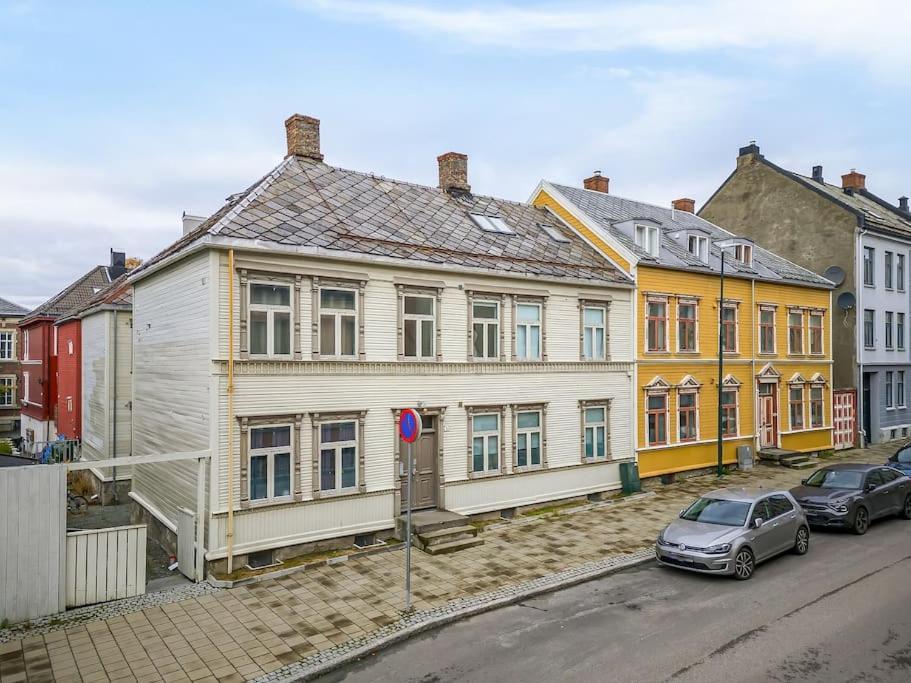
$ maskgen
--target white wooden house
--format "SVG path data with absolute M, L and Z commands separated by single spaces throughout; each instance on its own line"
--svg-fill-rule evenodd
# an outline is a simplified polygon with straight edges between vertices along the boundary
M 207 560 L 220 565 L 230 552 L 237 567 L 253 552 L 274 551 L 277 559 L 325 542 L 350 542 L 355 535 L 390 535 L 404 504 L 402 456 L 395 423 L 402 407 L 420 407 L 425 431 L 417 446 L 413 505 L 471 515 L 613 490 L 620 487 L 619 462 L 633 460 L 631 280 L 547 210 L 470 193 L 466 156 L 452 153 L 439 157 L 440 188 L 426 187 L 329 166 L 321 161 L 318 120 L 296 115 L 287 120 L 288 155 L 274 170 L 132 275 L 134 331 L 133 453 L 139 455 L 161 452 L 212 450 L 208 489 Z M 193 508 L 196 482 L 192 464 L 135 466 L 131 496 L 143 517 L 175 532 L 178 507 Z

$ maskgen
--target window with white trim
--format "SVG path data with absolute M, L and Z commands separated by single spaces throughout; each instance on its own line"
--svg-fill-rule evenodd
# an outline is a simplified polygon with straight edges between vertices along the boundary
M 292 429 L 290 425 L 254 427 L 249 430 L 248 466 L 249 472 L 249 498 L 251 502 L 286 499 L 290 501 L 292 494 L 292 446 L 291 441 Z
M 543 308 L 542 304 L 525 302 L 517 302 L 516 307 L 515 338 L 515 357 L 520 360 L 540 360 L 542 356 L 541 334 L 542 328 L 542 316 Z
M 0 331 L 0 360 L 14 360 L 14 332 L 10 331 Z
M 753 249 L 752 245 L 744 244 L 738 244 L 734 246 L 734 256 L 736 260 L 745 265 L 752 266 L 753 253 Z
M 810 424 L 811 428 L 818 428 L 824 426 L 824 386 L 815 384 L 810 386 Z
M 697 317 L 698 305 L 696 301 L 686 300 L 679 300 L 677 307 L 677 316 L 678 328 L 677 343 L 679 352 L 696 352 L 698 349 L 698 334 L 697 329 L 698 321 Z
M 403 301 L 404 357 L 423 360 L 432 360 L 435 356 L 436 314 L 436 298 L 431 295 L 404 294 Z
M 900 253 L 896 255 L 896 287 L 898 291 L 903 292 L 905 289 L 905 255 Z
M 647 440 L 648 446 L 664 445 L 668 443 L 667 424 L 668 400 L 668 394 L 666 390 L 662 392 L 651 392 L 647 394 L 646 401 L 646 420 Z
M 866 286 L 875 286 L 875 250 L 871 247 L 863 247 L 863 284 Z
M 607 443 L 607 407 L 603 406 L 583 406 L 583 456 L 586 461 L 596 461 L 606 459 L 609 452 L 609 447 Z
M 815 355 L 822 355 L 824 347 L 823 314 L 816 312 L 809 313 L 809 320 L 808 324 L 809 330 L 809 353 Z
M 319 477 L 321 493 L 356 491 L 358 484 L 358 473 L 357 469 L 358 457 L 358 422 L 354 420 L 345 420 L 319 423 Z
M 500 471 L 499 451 L 500 439 L 500 413 L 481 413 L 471 415 L 472 459 L 472 472 L 477 473 L 491 473 Z
M 652 256 L 657 257 L 659 253 L 659 227 L 636 224 L 635 229 L 635 241 L 636 245 L 645 250 Z
M 30 373 L 26 370 L 23 374 L 23 400 L 26 402 L 30 402 Z
M 516 233 L 503 221 L 502 217 L 489 215 L 473 213 L 469 213 L 470 217 L 476 225 L 486 232 L 512 235 Z
M 681 390 L 678 390 L 678 437 L 680 442 L 696 441 L 698 438 L 698 392 L 694 389 Z
M 893 381 L 894 375 L 893 371 L 885 371 L 884 394 L 886 409 L 894 408 L 894 390 Z
M 24 330 L 22 334 L 23 340 L 23 360 L 30 360 L 30 334 L 31 330 Z
M 668 346 L 667 341 L 667 301 L 664 299 L 647 299 L 647 306 L 646 337 L 646 350 L 650 352 L 662 352 L 667 351 Z
M 249 285 L 249 351 L 251 356 L 270 357 L 291 357 L 291 351 L 292 326 L 291 285 L 251 281 Z
M 803 329 L 803 311 L 799 310 L 793 310 L 788 312 L 788 353 L 791 354 L 799 355 L 804 353 Z
M 477 360 L 498 360 L 500 355 L 499 343 L 500 339 L 500 303 L 495 301 L 479 300 L 474 300 L 471 305 L 472 319 L 471 323 L 472 329 L 472 350 L 473 358 Z
M 885 348 L 891 351 L 894 347 L 893 332 L 893 322 L 894 314 L 890 311 L 886 311 L 884 315 Z
M 905 384 L 905 371 L 896 371 L 896 399 L 895 403 L 897 408 L 902 408 L 906 407 Z
M 804 389 L 803 385 L 792 385 L 789 386 L 789 418 L 790 429 L 791 431 L 804 429 Z
M 870 309 L 864 309 L 864 316 L 863 327 L 864 345 L 866 349 L 873 349 L 875 346 L 874 332 L 875 326 L 875 311 Z
M 515 465 L 519 468 L 539 467 L 542 463 L 542 410 L 521 410 L 516 412 Z
M 893 252 L 889 251 L 884 251 L 884 287 L 889 290 L 893 289 Z
M 587 305 L 582 308 L 583 324 L 583 360 L 604 360 L 606 356 L 605 340 L 606 336 L 606 307 Z
M 356 358 L 358 353 L 357 289 L 352 289 L 326 286 L 319 289 L 319 352 L 321 358 Z
M 739 432 L 739 388 L 735 387 L 724 387 L 721 392 L 722 414 L 722 433 L 723 437 L 736 437 Z
M 15 378 L 11 376 L 0 377 L 0 407 L 15 407 Z
M 905 312 L 898 312 L 896 315 L 896 345 L 898 350 L 905 350 Z
M 727 353 L 736 353 L 738 349 L 738 309 L 736 304 L 725 303 L 722 307 L 721 312 L 722 337 L 723 351 Z
M 766 306 L 767 307 L 760 307 L 759 316 L 759 352 L 765 354 L 774 354 L 776 345 L 775 342 L 775 308 Z
M 708 241 L 707 237 L 698 235 L 688 235 L 688 249 L 689 253 L 695 256 L 704 263 L 708 263 Z

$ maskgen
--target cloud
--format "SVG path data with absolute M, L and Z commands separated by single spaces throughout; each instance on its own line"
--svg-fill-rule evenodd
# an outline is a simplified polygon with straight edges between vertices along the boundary
M 721 50 L 735 50 L 752 53 L 767 51 L 780 60 L 780 49 L 797 58 L 836 58 L 843 64 L 858 63 L 884 75 L 904 72 L 911 64 L 911 52 L 907 48 L 907 27 L 911 19 L 911 3 L 901 0 L 859 3 L 854 0 L 768 0 L 749 4 L 738 0 L 694 0 L 690 2 L 659 0 L 648 2 L 549 3 L 531 6 L 503 3 L 470 3 L 450 8 L 434 7 L 405 2 L 363 2 L 355 0 L 296 0 L 294 4 L 303 9 L 344 20 L 385 24 L 398 30 L 430 39 L 445 37 L 461 45 L 500 47 L 536 52 L 619 52 L 634 49 L 648 49 L 667 54 L 692 53 Z

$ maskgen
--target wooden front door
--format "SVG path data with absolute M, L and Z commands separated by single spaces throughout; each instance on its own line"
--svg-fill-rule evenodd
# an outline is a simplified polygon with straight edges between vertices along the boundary
M 840 390 L 833 391 L 834 441 L 834 449 L 839 450 L 854 447 L 856 439 L 856 395 L 854 390 Z
M 434 415 L 422 415 L 422 435 L 413 446 L 413 469 L 414 495 L 412 499 L 412 509 L 416 510 L 436 507 L 437 503 L 438 479 L 437 467 L 438 459 L 438 418 Z M 408 498 L 407 465 L 407 446 L 402 444 L 400 450 L 400 457 L 403 464 L 401 471 L 402 511 L 406 509 Z
M 760 443 L 760 448 L 773 448 L 777 446 L 778 428 L 777 383 L 764 382 L 759 384 Z

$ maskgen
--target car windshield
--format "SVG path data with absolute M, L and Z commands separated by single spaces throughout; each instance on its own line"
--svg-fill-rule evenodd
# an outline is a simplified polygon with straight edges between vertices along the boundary
M 746 502 L 709 498 L 700 498 L 695 502 L 681 515 L 682 519 L 697 522 L 730 526 L 744 526 L 751 505 Z
M 893 457 L 893 461 L 906 464 L 911 464 L 911 448 L 904 448 L 896 453 Z
M 860 489 L 862 486 L 863 476 L 863 472 L 847 470 L 819 470 L 812 475 L 806 482 L 807 486 L 838 489 Z

